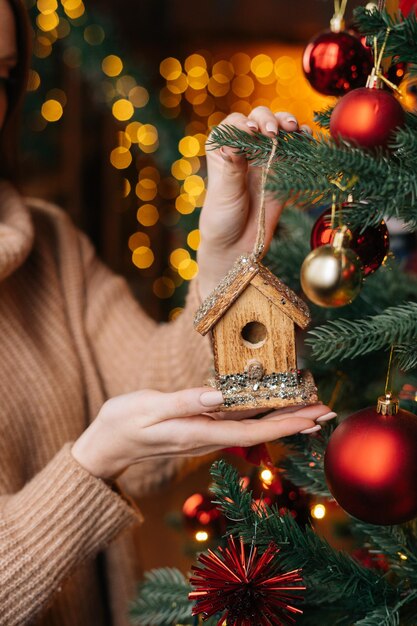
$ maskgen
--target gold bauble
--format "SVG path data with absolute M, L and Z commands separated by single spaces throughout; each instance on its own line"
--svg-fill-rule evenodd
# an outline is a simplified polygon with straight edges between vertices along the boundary
M 332 245 L 324 245 L 310 252 L 305 259 L 301 268 L 301 286 L 307 297 L 314 303 L 323 307 L 343 307 L 353 301 L 361 289 L 363 274 L 360 260 L 353 250 L 343 247 L 336 248 Z

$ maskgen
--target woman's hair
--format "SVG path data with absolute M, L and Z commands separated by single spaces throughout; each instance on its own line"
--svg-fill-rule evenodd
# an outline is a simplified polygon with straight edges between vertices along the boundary
M 12 70 L 8 83 L 7 92 L 8 103 L 7 110 L 3 126 L 0 132 L 0 178 L 15 182 L 18 174 L 18 150 L 21 110 L 24 97 L 26 91 L 31 49 L 31 31 L 26 9 L 22 0 L 8 0 L 14 15 L 16 28 L 17 50 L 18 57 L 16 66 Z

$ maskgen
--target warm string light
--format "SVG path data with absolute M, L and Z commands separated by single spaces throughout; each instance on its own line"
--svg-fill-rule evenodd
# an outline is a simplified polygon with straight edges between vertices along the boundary
M 320 520 L 324 518 L 326 514 L 326 507 L 322 504 L 317 504 L 312 507 L 311 512 L 312 517 L 317 520 Z

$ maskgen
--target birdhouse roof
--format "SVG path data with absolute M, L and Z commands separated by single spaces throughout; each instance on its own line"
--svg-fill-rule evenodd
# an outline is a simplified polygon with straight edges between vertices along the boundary
M 302 300 L 287 286 L 251 255 L 239 257 L 228 273 L 214 290 L 203 302 L 197 312 L 194 321 L 195 329 L 204 336 L 219 320 L 250 284 L 254 287 L 301 328 L 305 328 L 310 322 L 310 313 L 306 303 Z

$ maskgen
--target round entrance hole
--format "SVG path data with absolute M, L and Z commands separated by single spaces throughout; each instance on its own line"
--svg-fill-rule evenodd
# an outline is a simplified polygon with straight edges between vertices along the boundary
M 243 342 L 246 346 L 252 349 L 259 348 L 264 345 L 267 335 L 267 330 L 265 326 L 261 323 L 257 321 L 251 321 L 245 325 L 241 331 L 241 334 Z

